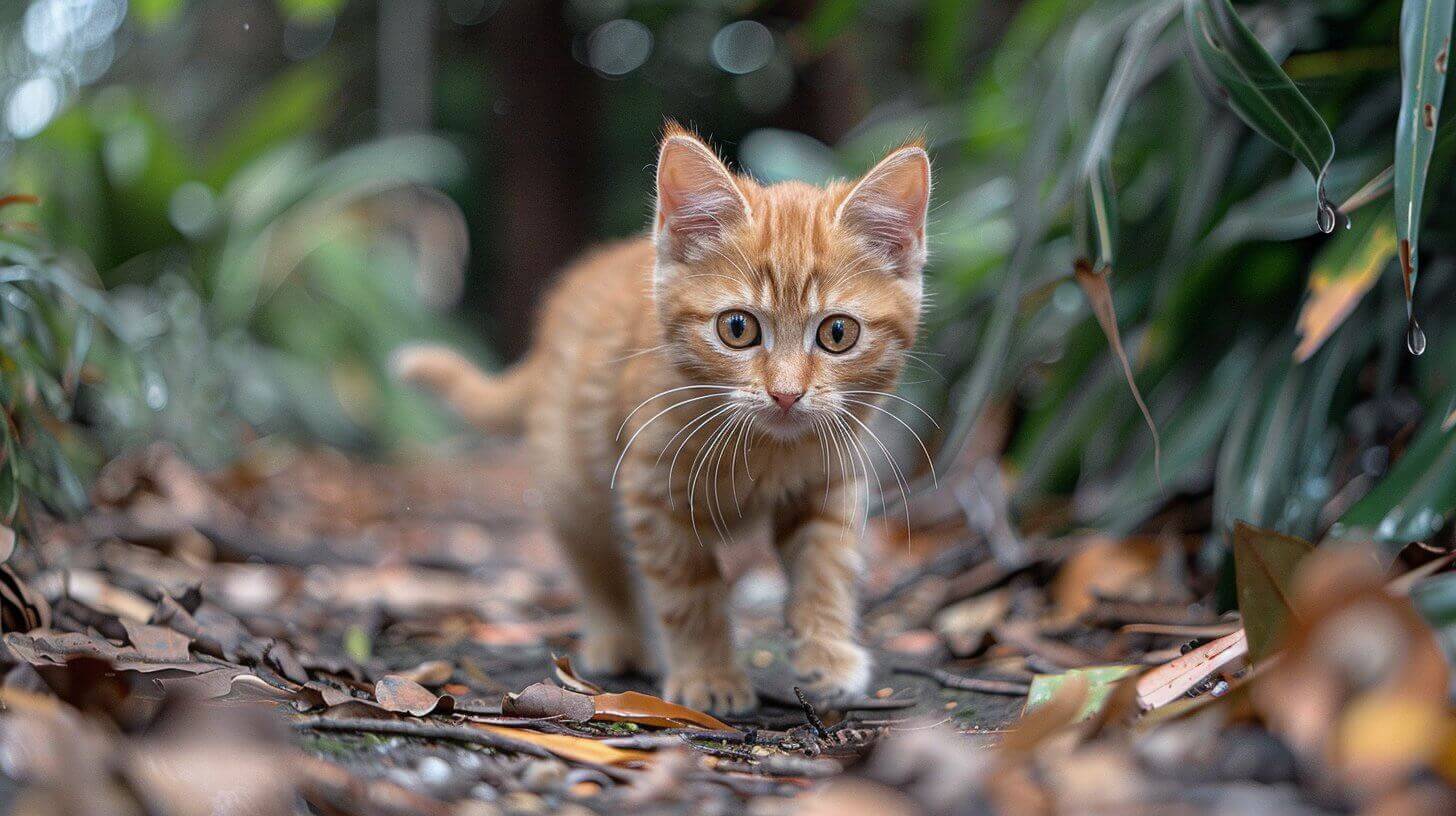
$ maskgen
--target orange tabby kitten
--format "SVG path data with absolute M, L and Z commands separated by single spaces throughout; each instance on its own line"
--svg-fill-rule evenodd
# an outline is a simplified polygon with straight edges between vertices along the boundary
M 863 449 L 857 439 L 881 395 L 892 389 L 918 329 L 931 176 L 927 154 L 917 143 L 893 151 L 856 184 L 837 183 L 821 188 L 795 182 L 764 185 L 729 171 L 704 141 L 673 125 L 662 140 L 657 168 L 657 206 L 652 235 L 598 250 L 571 268 L 546 301 L 532 349 L 523 361 L 499 377 L 486 377 L 453 351 L 432 347 L 406 349 L 395 360 L 401 377 L 435 391 L 465 417 L 485 429 L 527 431 L 547 516 L 571 563 L 584 598 L 582 661 L 592 671 L 647 669 L 653 662 L 629 552 L 664 635 L 665 695 L 688 706 L 731 713 L 755 706 L 754 688 L 734 659 L 725 586 L 712 546 L 767 518 L 791 585 L 785 616 L 794 636 L 792 664 L 808 689 L 823 699 L 859 694 L 869 680 L 869 655 L 855 640 L 856 588 L 866 510 Z

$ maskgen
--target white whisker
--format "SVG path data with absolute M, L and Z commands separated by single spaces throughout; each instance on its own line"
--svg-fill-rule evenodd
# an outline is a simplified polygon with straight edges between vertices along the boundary
M 696 389 L 719 389 L 723 392 L 730 392 L 737 389 L 732 386 L 717 384 L 704 384 L 702 385 L 687 385 L 665 390 L 653 395 L 640 403 L 629 412 L 620 425 L 615 438 L 620 439 L 622 433 L 630 419 L 647 404 L 660 397 L 677 392 Z
M 885 456 L 896 478 L 897 485 L 900 489 L 905 510 L 905 519 L 907 535 L 907 545 L 909 544 L 910 526 L 910 511 L 908 495 L 908 482 L 889 450 L 869 426 L 862 421 L 851 412 L 845 409 L 839 409 L 842 414 L 852 420 L 870 436 Z M 881 492 L 881 507 L 885 504 L 882 490 Z
M 931 472 L 934 486 L 938 488 L 938 478 L 936 474 L 933 459 L 924 443 L 914 429 L 893 413 L 871 403 L 853 399 L 845 398 L 845 402 L 866 407 L 886 415 L 906 429 L 915 440 L 922 451 Z
M 671 448 L 672 440 L 692 428 L 679 444 L 670 462 L 667 487 L 670 507 L 676 509 L 675 496 L 672 491 L 672 484 L 675 472 L 675 466 L 679 456 L 691 439 L 715 418 L 734 408 L 733 404 L 729 403 L 717 406 L 699 415 L 674 434 L 665 445 L 657 460 L 658 465 L 669 446 Z
M 860 395 L 870 395 L 894 399 L 911 407 L 927 418 L 936 428 L 940 428 L 940 426 L 934 417 L 914 402 L 899 395 L 887 392 L 868 390 L 844 390 L 836 392 L 841 394 Z
M 683 405 L 707 399 L 720 398 L 723 394 L 715 393 L 686 399 L 664 409 L 652 417 L 632 434 L 628 441 L 624 446 L 615 464 L 609 486 L 614 489 L 617 476 L 623 462 L 632 445 L 641 434 L 657 420 L 667 413 Z

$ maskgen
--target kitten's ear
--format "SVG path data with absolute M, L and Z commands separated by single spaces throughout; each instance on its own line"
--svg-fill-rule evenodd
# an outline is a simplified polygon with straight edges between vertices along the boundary
M 840 223 L 857 232 L 888 259 L 901 275 L 917 275 L 926 261 L 925 229 L 931 188 L 931 173 L 928 155 L 920 145 L 908 145 L 894 151 L 876 165 L 853 189 L 840 205 L 837 217 Z
M 657 165 L 657 205 L 653 236 L 660 251 L 679 261 L 687 260 L 704 245 L 722 237 L 724 232 L 748 217 L 750 208 L 730 172 L 711 149 L 695 136 L 679 128 L 671 127 L 662 142 Z

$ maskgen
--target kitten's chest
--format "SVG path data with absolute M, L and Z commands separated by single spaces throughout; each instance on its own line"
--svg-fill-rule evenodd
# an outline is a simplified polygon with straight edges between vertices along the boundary
M 822 499 L 825 492 L 825 457 L 817 444 L 786 446 L 745 438 L 739 444 L 731 442 L 703 448 L 685 466 L 683 457 L 674 465 L 670 460 L 657 469 L 657 477 L 669 504 L 702 529 L 731 529 L 788 504 Z

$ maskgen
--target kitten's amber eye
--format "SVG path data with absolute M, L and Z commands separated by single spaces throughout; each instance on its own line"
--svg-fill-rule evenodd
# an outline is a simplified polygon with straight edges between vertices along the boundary
M 731 348 L 740 349 L 755 345 L 760 342 L 760 329 L 757 319 L 752 315 L 742 310 L 732 310 L 720 314 L 717 320 L 717 330 L 722 341 Z
M 817 333 L 818 344 L 825 350 L 836 354 L 845 352 L 854 346 L 858 339 L 860 332 L 860 324 L 852 318 L 844 315 L 834 315 L 827 318 L 821 323 Z

